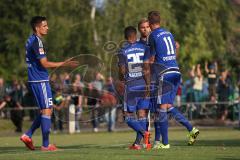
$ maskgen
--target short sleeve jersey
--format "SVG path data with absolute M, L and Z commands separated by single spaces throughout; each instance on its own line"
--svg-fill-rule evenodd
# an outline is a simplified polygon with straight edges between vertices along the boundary
M 39 82 L 48 81 L 49 79 L 49 77 L 47 69 L 42 66 L 39 60 L 46 57 L 46 51 L 43 45 L 43 43 L 41 39 L 37 36 L 34 34 L 27 39 L 26 46 L 25 45 L 26 51 L 26 60 L 28 71 L 28 82 Z

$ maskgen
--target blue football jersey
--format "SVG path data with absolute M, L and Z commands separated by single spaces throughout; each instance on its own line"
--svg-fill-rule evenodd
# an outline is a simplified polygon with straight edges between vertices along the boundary
M 138 79 L 143 79 L 143 75 L 142 70 L 144 58 L 145 55 L 149 55 L 150 53 L 149 47 L 144 44 L 145 43 L 140 42 L 136 42 L 132 44 L 128 43 L 122 48 L 120 50 L 118 54 L 118 64 L 126 67 L 126 74 L 124 75 L 126 82 L 130 82 L 135 80 Z
M 40 62 L 40 59 L 46 57 L 46 54 L 45 49 L 42 42 L 40 38 L 34 34 L 27 39 L 26 46 L 25 45 L 26 51 L 26 60 L 28 71 L 28 82 L 39 82 L 48 81 L 49 79 L 49 77 L 47 69 L 42 66 Z
M 162 28 L 158 28 L 154 30 L 153 30 L 149 36 L 149 40 L 148 41 L 150 48 L 150 52 L 151 56 L 155 56 L 155 63 L 161 64 L 162 65 L 166 67 L 166 69 L 169 68 L 178 68 L 178 65 L 176 59 L 176 47 L 173 35 L 168 31 Z

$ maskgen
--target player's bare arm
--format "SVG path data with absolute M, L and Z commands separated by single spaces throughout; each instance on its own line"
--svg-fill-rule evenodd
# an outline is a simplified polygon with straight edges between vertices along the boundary
M 150 95 L 150 84 L 151 80 L 150 75 L 150 62 L 151 64 L 150 60 L 148 60 L 144 62 L 143 67 L 143 73 L 144 77 L 143 75 L 146 84 L 145 95 L 145 97 L 149 97 Z
M 75 67 L 79 65 L 78 61 L 70 61 L 68 60 L 64 62 L 55 62 L 47 61 L 49 60 L 45 57 L 41 59 L 40 58 L 40 62 L 43 67 L 48 68 L 53 68 L 66 66 L 67 67 Z
M 121 65 L 119 67 L 119 80 L 123 82 L 125 81 L 124 74 L 125 76 L 126 70 L 125 66 Z

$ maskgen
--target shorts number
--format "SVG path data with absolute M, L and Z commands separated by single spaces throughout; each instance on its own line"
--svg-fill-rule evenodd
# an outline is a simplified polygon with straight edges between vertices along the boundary
M 49 106 L 53 105 L 52 98 L 50 98 L 48 99 L 49 105 Z

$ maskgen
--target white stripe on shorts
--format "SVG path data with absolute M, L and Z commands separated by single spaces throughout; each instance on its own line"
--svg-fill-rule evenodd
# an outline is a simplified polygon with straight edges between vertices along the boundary
M 158 88 L 159 86 L 158 93 L 158 97 L 157 104 L 161 104 L 162 93 L 163 83 L 163 76 L 165 75 L 162 75 L 159 79 L 159 83 Z
M 49 106 L 48 103 L 48 100 L 46 88 L 46 84 L 45 83 L 41 83 L 44 97 L 46 108 L 50 107 Z

